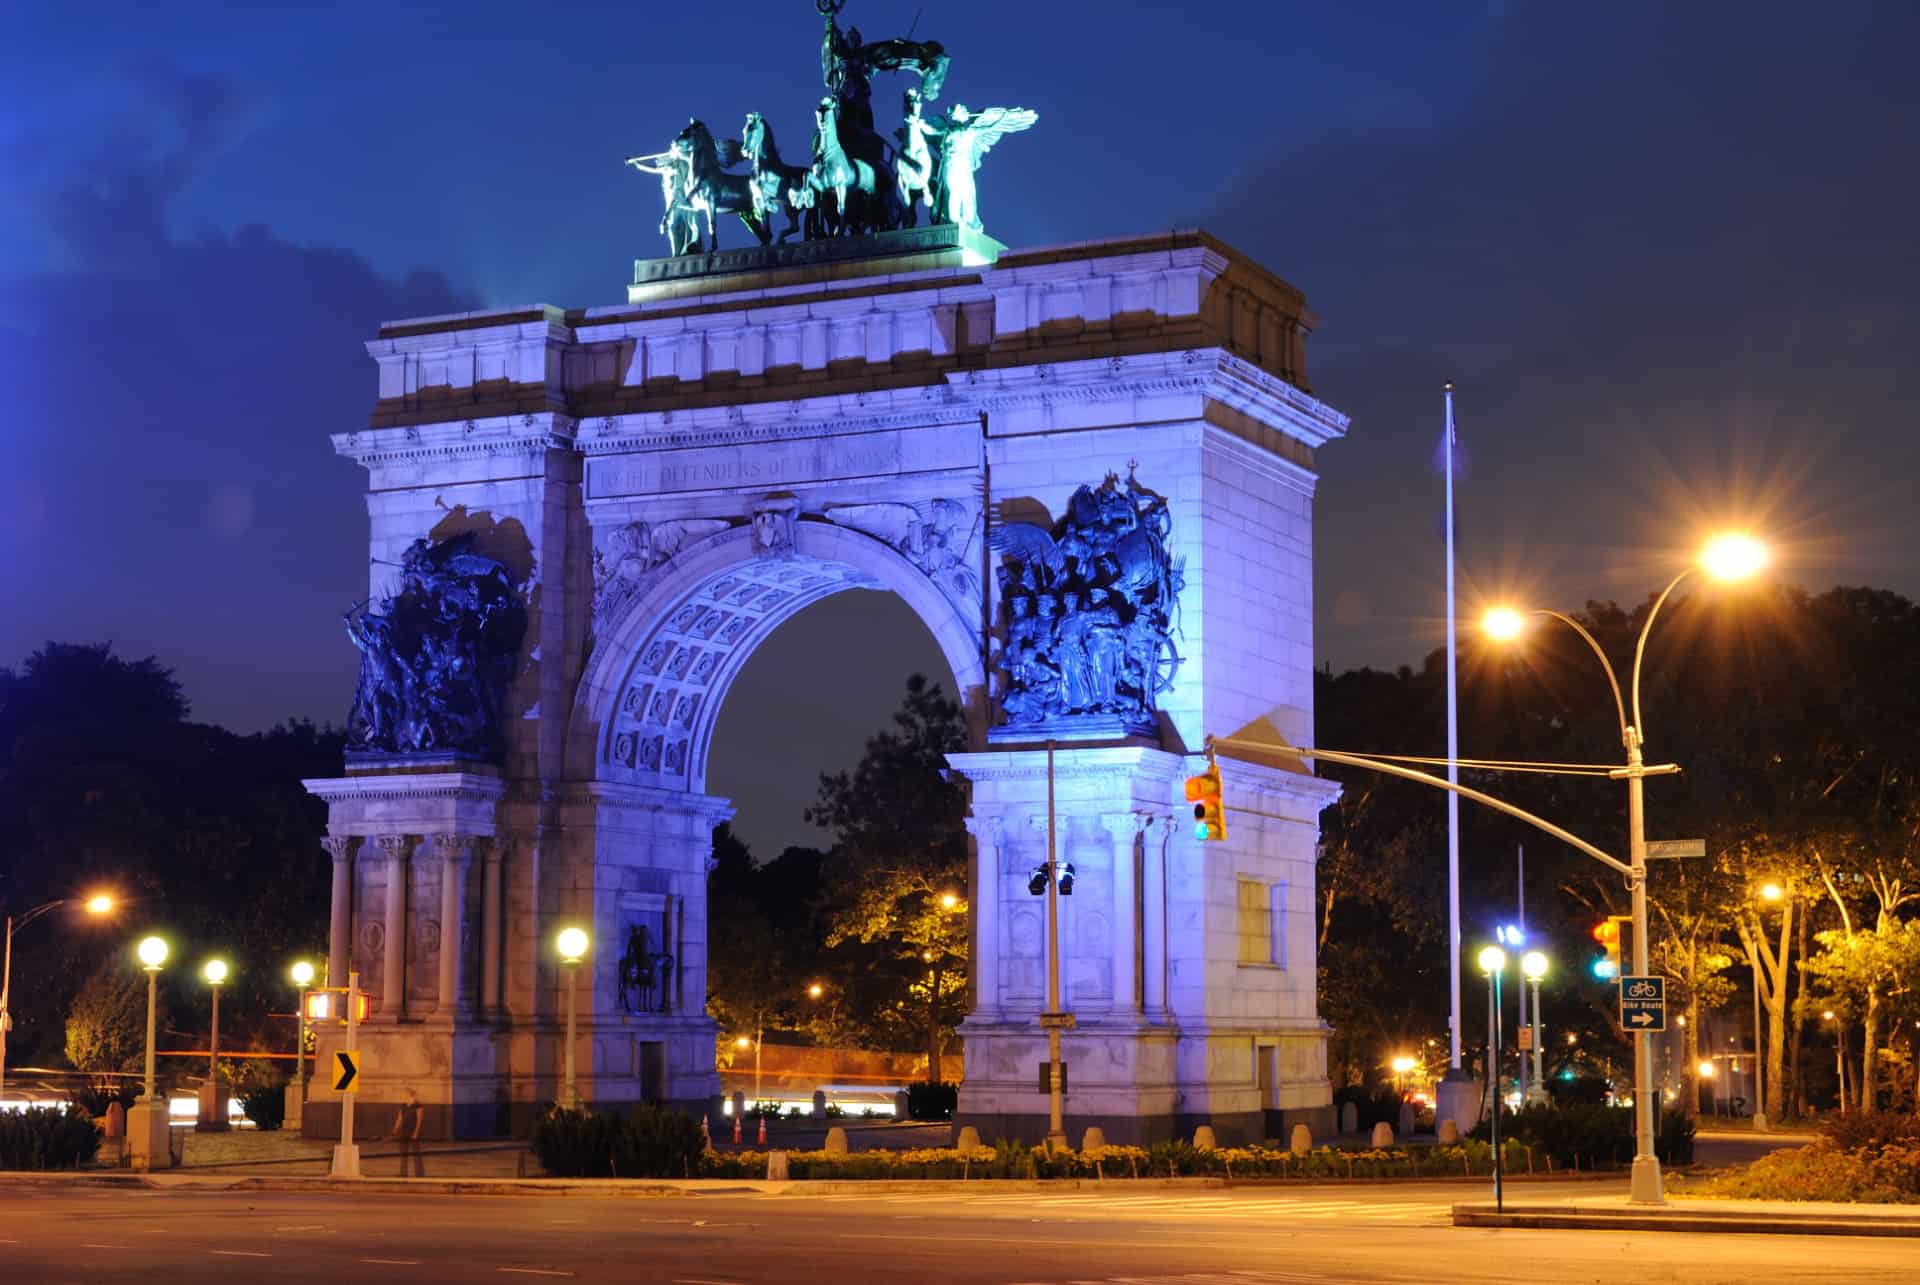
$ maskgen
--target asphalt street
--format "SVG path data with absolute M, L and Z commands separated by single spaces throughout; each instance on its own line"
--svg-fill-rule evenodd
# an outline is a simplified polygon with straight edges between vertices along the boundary
M 1894 1239 L 1453 1228 L 1446 1222 L 1449 1205 L 1486 1196 L 1477 1184 L 1399 1183 L 1313 1187 L 1032 1192 L 1003 1191 L 809 1195 L 714 1194 L 609 1198 L 427 1195 L 377 1196 L 0 1187 L 0 1282 L 317 1281 L 386 1285 L 431 1281 L 565 1280 L 693 1285 L 887 1281 L 1059 1285 L 1280 1285 L 1333 1281 L 1411 1284 L 1439 1281 L 1678 1282 L 1700 1285 L 1754 1280 L 1908 1282 L 1914 1280 L 1915 1241 Z M 1571 1199 L 1618 1193 L 1611 1181 L 1513 1187 L 1531 1198 Z

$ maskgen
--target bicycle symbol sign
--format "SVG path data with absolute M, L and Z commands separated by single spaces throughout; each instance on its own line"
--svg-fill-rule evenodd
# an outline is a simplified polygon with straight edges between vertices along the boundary
M 1658 1032 L 1665 1030 L 1664 978 L 1649 976 L 1622 976 L 1619 980 L 1619 996 L 1620 1018 L 1623 1028 L 1631 1032 L 1637 1031 Z

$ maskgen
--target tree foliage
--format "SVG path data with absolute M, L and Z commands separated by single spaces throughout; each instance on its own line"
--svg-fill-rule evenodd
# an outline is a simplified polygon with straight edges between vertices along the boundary
M 147 979 L 129 960 L 111 956 L 92 973 L 76 994 L 65 1024 L 65 1054 L 72 1068 L 85 1072 L 129 1073 L 141 1070 L 144 1065 Z

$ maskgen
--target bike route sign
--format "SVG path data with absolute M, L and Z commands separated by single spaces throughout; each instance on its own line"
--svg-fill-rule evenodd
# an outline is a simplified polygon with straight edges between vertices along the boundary
M 1622 1026 L 1628 1031 L 1662 1032 L 1667 1028 L 1664 997 L 1664 978 L 1653 976 L 1623 976 L 1618 979 L 1620 1015 Z

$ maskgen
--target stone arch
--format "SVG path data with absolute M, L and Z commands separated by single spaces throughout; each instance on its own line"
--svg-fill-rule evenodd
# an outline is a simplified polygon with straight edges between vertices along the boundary
M 758 551 L 751 526 L 735 526 L 692 546 L 651 572 L 616 618 L 604 623 L 581 682 L 569 725 L 566 759 L 569 778 L 703 793 L 708 757 L 721 706 L 733 680 L 756 647 L 799 610 L 834 593 L 853 589 L 888 590 L 900 596 L 929 629 L 953 673 L 975 748 L 984 740 L 988 685 L 980 604 L 956 601 L 915 564 L 883 541 L 831 522 L 795 521 L 790 550 L 772 554 Z

